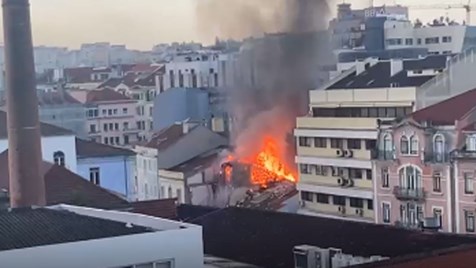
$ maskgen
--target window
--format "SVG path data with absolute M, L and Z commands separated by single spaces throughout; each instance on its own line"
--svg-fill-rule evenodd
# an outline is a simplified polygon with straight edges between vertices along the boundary
M 476 152 L 476 135 L 467 135 L 466 140 L 466 151 L 471 152 Z
M 107 110 L 105 109 L 103 109 L 102 112 L 103 115 L 106 115 L 107 114 Z
M 124 135 L 124 144 L 127 145 L 130 143 L 129 139 L 129 135 Z
M 326 176 L 327 174 L 327 167 L 325 166 L 316 166 L 316 167 L 315 171 L 316 175 Z
M 349 169 L 349 175 L 351 179 L 362 179 L 363 175 L 362 169 Z
M 465 172 L 464 175 L 464 184 L 465 194 L 473 194 L 474 192 L 474 182 L 473 173 L 471 172 Z
M 441 173 L 438 172 L 433 174 L 433 192 L 440 193 L 441 193 Z
M 114 137 L 109 137 L 109 144 L 114 145 Z
M 114 128 L 117 132 L 119 129 L 119 124 L 117 123 L 114 124 Z
M 106 137 L 104 137 L 104 144 L 108 144 L 108 138 Z
M 417 38 L 417 45 L 421 45 L 422 43 L 422 39 L 421 38 Z
M 89 130 L 90 133 L 96 133 L 96 125 L 90 125 Z
M 388 168 L 383 168 L 381 172 L 382 186 L 382 188 L 389 188 L 389 173 Z
M 311 174 L 310 166 L 307 164 L 300 164 L 300 168 L 301 174 Z
M 366 150 L 374 150 L 376 147 L 376 140 L 365 140 L 365 144 Z
M 311 147 L 311 138 L 307 137 L 299 137 L 299 146 L 304 147 Z
M 407 155 L 408 153 L 409 155 L 409 142 L 407 137 L 406 136 L 402 136 L 400 142 L 400 148 L 401 154 Z
M 465 211 L 465 218 L 466 232 L 475 232 L 475 217 L 474 212 L 470 211 Z
M 104 131 L 107 132 L 108 130 L 108 124 L 104 124 L 103 127 Z
M 402 43 L 402 39 L 398 38 L 390 38 L 392 39 L 387 39 L 387 45 L 391 46 L 392 45 L 401 45 Z
M 176 189 L 176 192 L 178 203 L 181 203 L 182 201 L 182 190 L 180 189 Z
M 350 206 L 354 208 L 362 208 L 364 207 L 364 203 L 363 201 L 365 200 L 358 198 L 350 198 Z
M 318 193 L 317 196 L 317 201 L 318 203 L 327 204 L 329 203 L 329 200 L 330 196 L 326 194 L 324 194 Z
M 111 116 L 113 114 L 113 110 L 112 109 L 108 109 L 108 115 Z
M 65 154 L 61 151 L 56 151 L 58 152 L 54 152 L 53 156 L 54 162 L 56 165 L 63 166 L 64 168 L 65 164 Z
M 378 109 L 376 108 L 369 108 L 369 115 L 371 118 L 375 118 L 378 117 Z
M 319 148 L 326 148 L 327 146 L 327 142 L 326 138 L 314 138 L 314 147 Z
M 313 200 L 313 193 L 309 192 L 303 191 L 301 193 L 301 199 L 304 201 L 308 201 L 312 202 Z
M 418 143 L 418 139 L 414 134 L 410 139 L 410 154 L 413 155 L 417 155 L 418 153 L 418 147 L 419 147 Z
M 122 110 L 123 114 L 127 114 L 128 112 L 128 108 L 123 108 Z
M 390 223 L 390 212 L 391 214 L 390 209 L 390 204 L 386 203 L 382 203 L 382 212 L 383 222 L 386 223 Z
M 420 189 L 422 184 L 421 177 L 421 172 L 417 167 L 413 166 L 408 166 L 404 167 L 399 170 L 400 186 L 401 188 L 415 190 Z
M 100 185 L 100 169 L 98 167 L 94 167 L 89 169 L 89 178 L 90 182 L 95 184 L 96 185 Z
M 405 41 L 405 45 L 411 45 L 409 46 L 413 45 L 413 39 L 411 38 L 406 38 Z
M 438 225 L 440 228 L 441 229 L 443 221 L 442 220 L 442 216 L 443 212 L 441 208 L 433 208 L 433 213 L 434 219 L 435 217 L 438 221 Z
M 372 180 L 372 170 L 370 169 L 366 169 L 366 179 L 368 180 Z
M 367 199 L 367 207 L 369 210 L 373 210 L 373 200 L 371 199 Z
M 361 140 L 357 139 L 348 139 L 347 141 L 347 145 L 348 149 L 361 149 Z
M 128 130 L 129 128 L 129 123 L 128 122 L 124 122 L 123 124 L 123 128 L 124 130 Z
M 392 152 L 393 150 L 393 145 L 392 138 L 390 134 L 386 134 L 384 137 L 384 152 Z
M 444 43 L 448 43 L 452 42 L 452 37 L 450 36 L 443 36 L 442 39 L 443 44 Z
M 118 113 L 118 109 L 114 109 L 113 112 L 114 115 L 117 115 Z
M 168 192 L 168 196 L 167 197 L 169 198 L 173 198 L 172 193 L 172 189 L 169 185 Z
M 333 196 L 333 204 L 336 205 L 345 206 L 346 204 L 346 197 L 342 196 Z
M 120 143 L 120 137 L 115 137 L 115 142 L 118 146 Z
M 331 139 L 331 148 L 337 149 L 342 148 L 343 148 L 343 140 L 341 139 Z
M 439 42 L 439 37 L 431 37 L 429 38 L 425 38 L 425 44 L 438 44 Z
M 444 160 L 445 147 L 444 144 L 444 137 L 440 134 L 434 136 L 434 147 L 435 161 L 440 163 L 445 161 Z

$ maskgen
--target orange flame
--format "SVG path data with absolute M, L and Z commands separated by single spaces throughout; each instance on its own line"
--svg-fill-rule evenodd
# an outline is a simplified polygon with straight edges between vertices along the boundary
M 259 152 L 255 155 L 244 160 L 244 162 L 251 165 L 251 182 L 254 184 L 266 187 L 270 182 L 274 182 L 286 180 L 293 182 L 296 182 L 297 175 L 288 167 L 284 163 L 280 158 L 283 154 L 282 152 L 283 148 L 279 148 L 278 143 L 272 136 L 264 136 Z

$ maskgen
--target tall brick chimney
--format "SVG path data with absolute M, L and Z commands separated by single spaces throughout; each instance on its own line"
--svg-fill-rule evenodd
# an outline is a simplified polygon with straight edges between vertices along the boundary
M 41 153 L 41 139 L 38 110 L 38 101 L 36 92 L 34 60 L 30 16 L 29 0 L 2 0 L 3 13 L 5 56 L 5 73 L 8 120 L 9 164 L 10 192 L 10 204 L 12 208 L 32 206 L 45 206 L 45 188 L 44 179 L 41 174 L 40 167 L 42 158 Z

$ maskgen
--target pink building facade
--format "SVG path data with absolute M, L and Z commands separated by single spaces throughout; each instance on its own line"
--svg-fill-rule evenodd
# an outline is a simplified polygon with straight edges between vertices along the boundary
M 452 131 L 442 130 L 432 127 L 424 127 L 410 120 L 405 121 L 382 130 L 379 137 L 379 160 L 375 165 L 376 179 L 374 183 L 378 207 L 376 219 L 378 223 L 397 225 L 407 228 L 418 228 L 424 220 L 437 222 L 441 230 L 449 232 L 452 228 L 450 195 L 451 197 L 451 168 L 449 152 L 453 145 Z

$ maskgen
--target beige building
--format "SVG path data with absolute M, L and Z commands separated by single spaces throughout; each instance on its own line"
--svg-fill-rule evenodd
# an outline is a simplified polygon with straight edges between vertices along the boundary
M 322 89 L 310 91 L 309 116 L 297 118 L 297 127 L 294 132 L 297 142 L 297 155 L 295 160 L 299 168 L 299 182 L 296 188 L 300 191 L 301 205 L 300 213 L 362 221 L 374 221 L 374 179 L 373 160 L 377 155 L 376 148 L 378 133 L 378 125 L 385 123 L 385 119 L 401 118 L 412 112 L 416 96 L 416 87 L 433 77 L 442 68 L 441 61 L 433 62 L 429 58 L 407 61 L 398 60 L 375 62 L 360 62 L 337 77 Z

